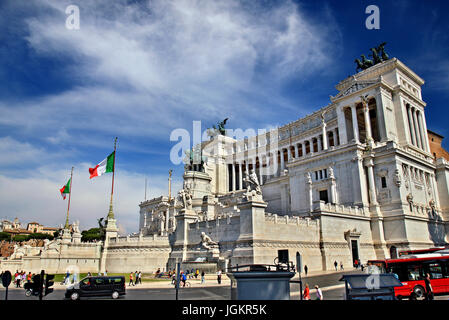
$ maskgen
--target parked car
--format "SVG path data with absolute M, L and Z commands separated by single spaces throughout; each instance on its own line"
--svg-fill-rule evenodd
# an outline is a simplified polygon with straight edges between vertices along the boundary
M 109 296 L 114 299 L 118 299 L 122 295 L 126 295 L 125 282 L 125 277 L 121 276 L 114 276 L 110 277 L 104 276 L 96 276 L 94 277 L 87 277 L 81 280 L 80 282 L 67 287 L 65 295 L 65 299 L 78 300 L 82 297 L 94 297 Z

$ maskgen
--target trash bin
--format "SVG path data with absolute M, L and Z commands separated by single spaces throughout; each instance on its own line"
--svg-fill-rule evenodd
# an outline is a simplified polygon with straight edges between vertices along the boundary
M 396 300 L 394 288 L 402 286 L 402 283 L 392 274 L 351 274 L 349 275 L 344 275 L 339 281 L 345 281 L 345 290 L 346 300 Z
M 231 300 L 290 300 L 290 280 L 294 275 L 295 273 L 288 270 L 281 269 L 277 266 L 263 265 L 244 265 L 231 268 L 227 275 L 231 280 Z

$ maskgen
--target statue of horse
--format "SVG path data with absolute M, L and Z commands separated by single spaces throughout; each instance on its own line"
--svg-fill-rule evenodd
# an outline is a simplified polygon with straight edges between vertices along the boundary
M 370 48 L 370 50 L 372 53 L 371 55 L 373 59 L 374 64 L 378 64 L 378 63 L 382 62 L 381 58 L 380 58 L 378 53 L 376 49 L 377 48 Z
M 360 70 L 364 70 L 364 66 L 362 62 L 358 59 L 354 59 L 356 60 L 354 61 L 357 65 L 356 72 L 358 72 Z
M 374 65 L 372 60 L 366 59 L 365 55 L 363 53 L 361 56 L 362 60 L 361 61 L 364 66 L 364 69 L 366 69 Z
M 377 52 L 381 55 L 382 60 L 385 61 L 389 59 L 389 57 L 385 52 L 384 48 L 386 44 L 386 42 L 381 43 L 377 48 Z

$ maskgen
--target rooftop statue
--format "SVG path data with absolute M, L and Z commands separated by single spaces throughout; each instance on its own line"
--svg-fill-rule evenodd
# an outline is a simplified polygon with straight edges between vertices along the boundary
M 382 43 L 376 47 L 370 48 L 371 54 L 368 55 L 373 59 L 371 60 L 366 58 L 366 57 L 363 53 L 361 56 L 361 61 L 360 59 L 356 59 L 353 61 L 357 64 L 356 71 L 357 72 L 360 70 L 364 70 L 372 66 L 385 61 L 389 59 L 389 55 L 385 52 L 384 48 L 386 44 L 386 42 Z
M 226 123 L 229 118 L 226 118 L 222 121 L 217 123 L 217 126 L 213 125 L 212 128 L 213 129 L 208 129 L 208 132 L 209 136 L 213 136 L 212 137 L 218 134 L 221 135 L 226 135 L 226 131 L 225 127 Z

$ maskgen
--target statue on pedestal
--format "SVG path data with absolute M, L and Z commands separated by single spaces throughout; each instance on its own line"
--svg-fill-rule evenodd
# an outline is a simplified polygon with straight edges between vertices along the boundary
M 262 192 L 258 178 L 254 170 L 251 170 L 250 174 L 248 176 L 247 172 L 245 178 L 243 178 L 243 182 L 245 182 L 247 186 L 247 193 L 246 191 L 245 196 L 248 200 L 252 199 L 256 200 L 262 200 Z
M 212 240 L 209 236 L 204 233 L 206 232 L 202 232 L 201 235 L 201 247 L 207 249 L 205 250 L 217 249 L 218 247 L 218 243 Z
M 182 207 L 186 210 L 192 210 L 192 197 L 193 195 L 189 187 L 186 186 L 185 188 L 180 190 L 178 194 L 178 197 L 182 204 Z

